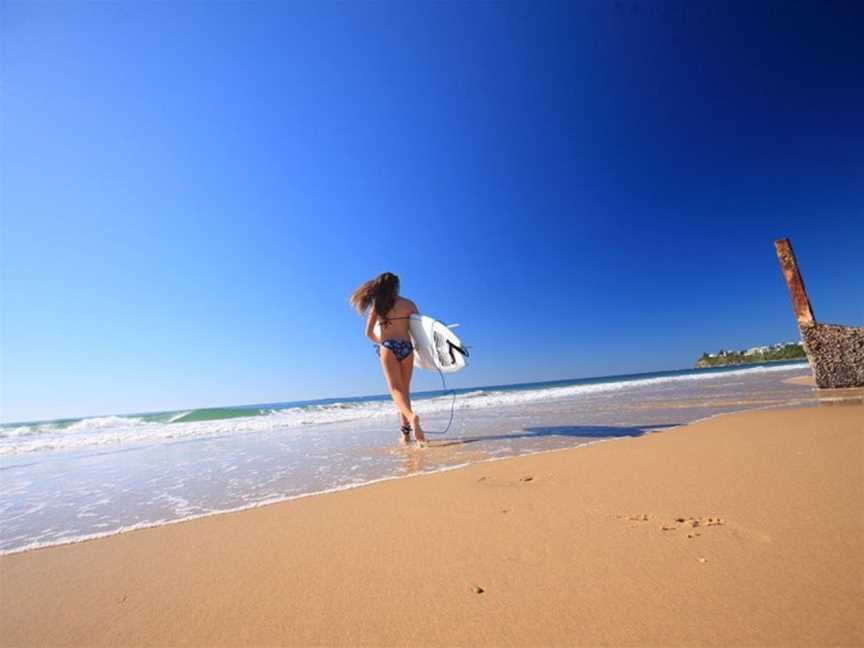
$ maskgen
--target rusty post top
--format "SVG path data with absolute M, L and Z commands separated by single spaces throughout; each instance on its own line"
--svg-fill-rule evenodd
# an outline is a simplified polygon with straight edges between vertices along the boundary
M 811 325 L 815 323 L 815 318 L 804 285 L 790 241 L 786 238 L 775 240 L 775 247 L 780 266 L 789 290 L 795 316 L 799 326 Z

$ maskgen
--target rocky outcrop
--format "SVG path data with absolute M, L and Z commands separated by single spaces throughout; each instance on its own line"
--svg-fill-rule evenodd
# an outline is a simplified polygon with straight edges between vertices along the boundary
M 802 339 L 814 376 L 816 385 L 821 388 L 839 388 L 864 386 L 864 327 L 853 327 L 829 324 L 814 323 L 800 326 Z

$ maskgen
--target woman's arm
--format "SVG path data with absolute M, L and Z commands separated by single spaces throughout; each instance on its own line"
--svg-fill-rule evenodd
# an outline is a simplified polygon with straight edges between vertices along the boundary
M 377 315 L 374 306 L 370 308 L 368 317 L 367 319 L 365 335 L 375 344 L 380 344 L 380 339 L 375 335 L 374 330 L 375 325 L 377 321 Z

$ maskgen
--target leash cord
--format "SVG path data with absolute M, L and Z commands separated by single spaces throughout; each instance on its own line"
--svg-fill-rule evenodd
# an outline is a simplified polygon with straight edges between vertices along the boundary
M 455 411 L 456 395 L 456 390 L 448 390 L 452 393 L 452 397 L 450 415 L 448 423 L 445 429 L 441 434 L 447 434 L 452 424 L 454 416 Z M 443 372 L 436 366 L 438 372 L 442 382 L 442 390 L 446 395 L 447 391 L 446 383 Z

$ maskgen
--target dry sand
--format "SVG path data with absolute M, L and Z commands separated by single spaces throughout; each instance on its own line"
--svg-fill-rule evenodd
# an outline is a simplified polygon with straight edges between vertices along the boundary
M 784 380 L 785 383 L 815 387 L 815 378 L 811 375 L 805 375 L 801 376 L 797 376 L 790 378 Z
M 0 642 L 4 645 L 89 644 L 116 645 L 144 644 L 439 645 L 864 645 L 864 409 L 859 405 L 822 406 L 810 409 L 761 411 L 720 417 L 678 429 L 581 448 L 476 465 L 461 470 L 401 480 L 77 544 L 0 558 Z

